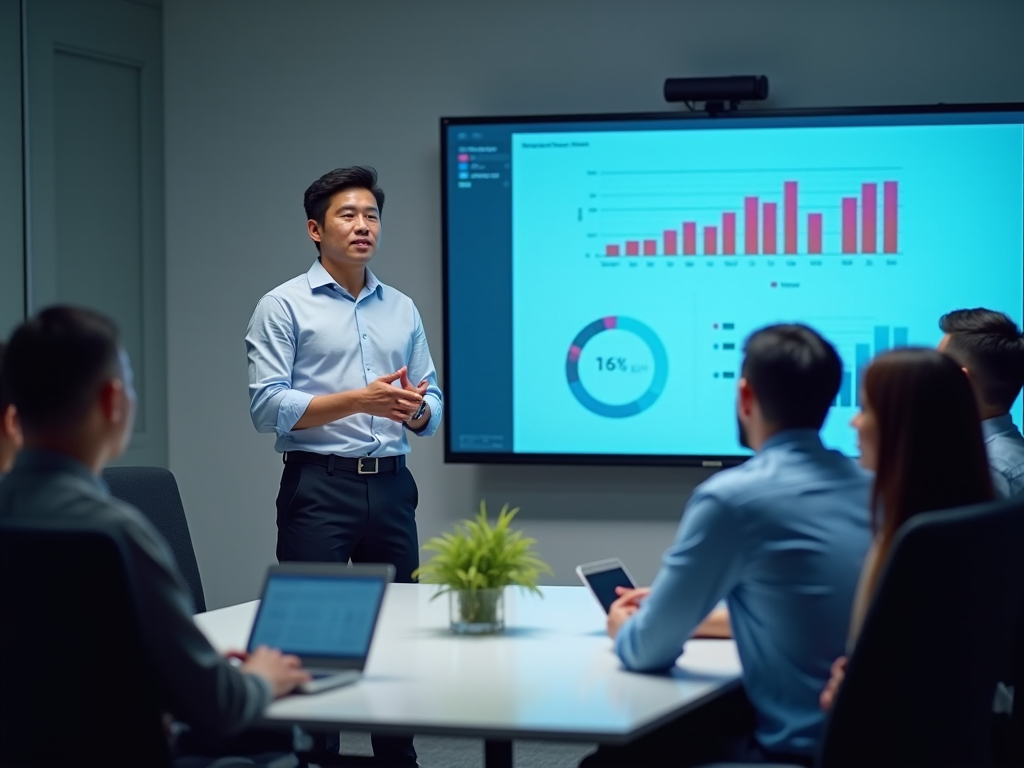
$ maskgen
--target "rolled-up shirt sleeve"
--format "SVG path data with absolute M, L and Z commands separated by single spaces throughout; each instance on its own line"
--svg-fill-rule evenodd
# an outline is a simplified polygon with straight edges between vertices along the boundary
M 737 582 L 742 562 L 740 532 L 732 509 L 711 496 L 703 495 L 692 498 L 683 516 L 674 542 L 664 555 L 662 566 L 639 610 L 622 626 L 616 638 L 615 650 L 626 668 L 637 671 L 662 671 L 672 667 L 682 652 L 683 645 L 700 623 L 730 591 Z
M 437 430 L 441 422 L 443 411 L 443 395 L 438 385 L 436 370 L 430 354 L 426 336 L 418 310 L 414 309 L 414 324 L 412 340 L 412 349 L 409 361 L 409 378 L 415 384 L 424 381 L 428 381 L 428 388 L 424 396 L 432 414 L 425 426 L 421 430 L 411 432 L 419 436 L 428 437 L 433 435 Z
M 264 296 L 257 305 L 249 324 L 245 337 L 248 362 L 248 382 L 250 398 L 250 416 L 258 432 L 284 435 L 291 431 L 304 413 L 314 395 L 292 389 L 292 371 L 295 355 L 296 339 L 293 319 L 281 301 L 273 296 Z

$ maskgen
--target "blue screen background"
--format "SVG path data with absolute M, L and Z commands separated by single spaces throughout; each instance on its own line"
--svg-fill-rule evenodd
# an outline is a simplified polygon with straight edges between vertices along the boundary
M 747 453 L 738 445 L 733 406 L 744 338 L 757 328 L 773 322 L 807 322 L 833 342 L 845 362 L 844 384 L 822 432 L 825 443 L 855 456 L 855 433 L 847 424 L 857 409 L 858 380 L 869 357 L 892 346 L 938 344 L 938 317 L 951 309 L 982 306 L 1004 311 L 1020 324 L 1024 313 L 1024 113 L 616 122 L 448 125 L 446 130 L 449 449 L 455 453 L 586 455 L 729 456 Z M 746 254 L 748 198 L 757 198 L 756 253 Z M 786 221 L 785 183 L 796 182 L 796 217 Z M 735 253 L 725 254 L 725 213 L 733 215 Z M 821 217 L 821 253 L 814 253 L 810 213 Z M 894 223 L 884 199 L 886 184 L 896 185 Z M 845 220 L 843 198 L 854 199 L 855 221 Z M 852 252 L 844 252 L 844 226 L 855 234 Z M 885 231 L 892 222 L 896 246 L 887 254 Z M 874 235 L 864 228 L 867 209 L 874 210 Z M 797 248 L 786 254 L 786 231 L 792 229 Z M 1020 398 L 1011 412 L 1018 426 L 1023 421 Z M 626 255 L 631 241 L 639 255 Z M 764 231 L 775 220 L 774 237 Z

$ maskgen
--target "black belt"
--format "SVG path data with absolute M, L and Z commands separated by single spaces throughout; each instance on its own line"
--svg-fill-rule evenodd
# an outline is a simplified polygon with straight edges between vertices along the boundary
M 365 457 L 353 458 L 334 455 L 326 455 L 303 451 L 288 451 L 283 454 L 284 464 L 293 463 L 311 464 L 326 467 L 328 475 L 337 470 L 348 471 L 363 475 L 373 475 L 383 473 L 390 473 L 397 474 L 406 464 L 406 455 L 379 457 Z

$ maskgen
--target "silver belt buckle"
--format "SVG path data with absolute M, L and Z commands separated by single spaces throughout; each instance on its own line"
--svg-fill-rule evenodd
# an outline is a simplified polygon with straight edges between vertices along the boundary
M 377 474 L 379 470 L 379 461 L 378 457 L 360 457 L 357 461 L 357 474 L 364 475 L 370 475 Z M 364 469 L 363 461 L 372 460 L 374 463 L 371 469 Z

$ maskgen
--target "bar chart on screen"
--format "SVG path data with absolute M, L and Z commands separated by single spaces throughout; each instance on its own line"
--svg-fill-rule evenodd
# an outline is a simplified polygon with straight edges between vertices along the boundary
M 881 256 L 892 259 L 901 254 L 900 211 L 903 191 L 899 167 L 827 168 L 772 168 L 768 169 L 592 171 L 593 189 L 588 194 L 586 210 L 586 250 L 589 257 L 616 259 L 663 257 L 852 257 Z
M 849 421 L 863 405 L 863 383 L 865 374 L 873 358 L 891 350 L 909 346 L 913 343 L 931 345 L 935 342 L 934 335 L 911 340 L 911 327 L 903 324 L 887 322 L 878 317 L 862 316 L 828 317 L 823 315 L 811 315 L 806 322 L 818 331 L 834 346 L 842 361 L 842 370 L 839 390 L 834 400 L 823 434 L 828 445 L 850 445 L 851 435 Z M 713 382 L 723 408 L 733 397 L 743 358 L 743 340 L 762 323 L 749 321 L 731 322 L 724 317 L 709 326 L 698 357 L 698 378 L 705 382 Z M 734 319 L 743 313 L 733 312 L 727 316 Z
M 852 408 L 859 408 L 863 406 L 863 398 L 862 389 L 864 374 L 873 358 L 892 349 L 909 346 L 909 328 L 901 326 L 875 325 L 869 335 L 865 332 L 860 333 L 862 340 L 852 340 L 852 357 L 850 353 L 850 343 L 842 345 L 839 350 L 844 360 L 844 366 L 839 393 L 833 403 L 833 407 Z

